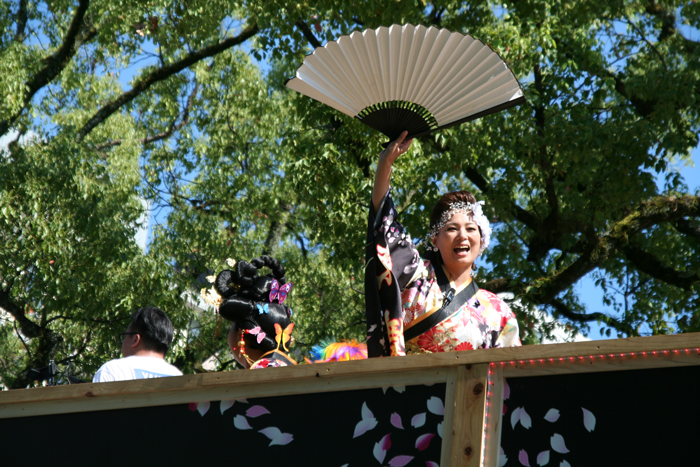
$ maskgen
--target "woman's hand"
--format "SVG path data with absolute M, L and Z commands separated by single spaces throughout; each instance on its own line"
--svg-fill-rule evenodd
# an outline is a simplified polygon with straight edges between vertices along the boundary
M 413 139 L 405 139 L 408 133 L 407 131 L 403 131 L 398 138 L 390 143 L 385 150 L 380 153 L 374 184 L 372 195 L 372 205 L 376 214 L 380 204 L 390 185 L 391 169 L 394 162 L 398 157 L 409 149 Z
M 409 149 L 412 143 L 412 139 L 405 140 L 408 133 L 407 131 L 403 131 L 398 138 L 390 143 L 385 150 L 380 153 L 379 160 L 379 164 L 387 163 L 391 166 L 398 157 Z

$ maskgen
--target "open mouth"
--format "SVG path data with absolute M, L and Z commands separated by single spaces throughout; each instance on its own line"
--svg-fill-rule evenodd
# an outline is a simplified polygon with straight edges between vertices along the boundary
M 459 246 L 455 248 L 454 249 L 455 253 L 459 254 L 462 253 L 467 253 L 470 251 L 470 247 L 467 245 L 462 245 L 464 246 Z

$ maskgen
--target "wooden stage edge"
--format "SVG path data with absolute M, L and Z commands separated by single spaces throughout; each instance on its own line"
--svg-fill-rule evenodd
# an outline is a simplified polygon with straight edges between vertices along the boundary
M 479 366 L 497 368 L 499 377 L 535 376 L 553 374 L 610 371 L 675 366 L 700 365 L 700 333 L 528 346 L 514 348 L 467 351 L 354 361 L 310 364 L 264 370 L 219 372 L 175 377 L 107 383 L 94 383 L 4 391 L 0 393 L 0 418 L 22 417 L 40 415 L 175 404 L 189 402 L 350 390 L 381 387 L 453 382 L 455 369 Z

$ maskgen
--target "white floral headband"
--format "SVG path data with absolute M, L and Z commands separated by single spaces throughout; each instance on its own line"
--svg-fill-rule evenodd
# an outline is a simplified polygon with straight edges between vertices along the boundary
M 467 216 L 472 215 L 473 221 L 477 224 L 480 229 L 481 237 L 481 242 L 479 256 L 489 246 L 491 230 L 489 221 L 483 213 L 482 206 L 485 201 L 479 201 L 474 204 L 461 202 L 449 203 L 449 209 L 443 212 L 439 222 L 432 227 L 426 238 L 427 250 L 438 251 L 432 244 L 433 239 L 437 236 L 439 232 L 445 225 L 456 213 L 460 212 Z

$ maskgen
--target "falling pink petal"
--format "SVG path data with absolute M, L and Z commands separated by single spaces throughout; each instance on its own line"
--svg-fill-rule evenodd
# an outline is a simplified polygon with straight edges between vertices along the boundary
M 523 407 L 521 407 L 520 410 L 520 422 L 522 426 L 526 429 L 530 429 L 532 425 L 531 418 L 528 413 L 527 413 Z
M 426 420 L 426 413 L 421 413 L 414 416 L 411 421 L 411 425 L 415 428 L 417 428 L 421 427 L 425 424 Z
M 511 415 L 511 423 L 512 429 L 515 429 L 515 427 L 520 420 L 520 408 L 515 408 L 517 409 L 514 409 Z
M 502 415 L 505 415 L 507 413 L 508 409 L 506 404 L 504 402 L 503 404 L 503 408 Z
M 421 436 L 417 438 L 415 445 L 416 449 L 420 451 L 422 451 L 428 448 L 430 443 L 430 442 L 435 435 L 436 434 L 429 433 Z
M 376 459 L 381 463 L 385 460 L 386 453 L 391 446 L 390 434 L 386 434 L 380 441 L 376 443 L 373 449 L 373 454 Z
M 405 392 L 406 387 L 404 386 L 393 386 L 394 390 L 398 393 L 402 393 Z
M 229 400 L 222 400 L 220 403 L 220 411 L 222 415 L 227 410 L 234 405 L 235 401 L 235 399 L 231 399 Z
M 376 418 L 368 418 L 361 421 L 356 425 L 353 438 L 357 438 L 357 437 L 362 435 L 368 431 L 376 427 L 377 423 Z
M 583 417 L 584 427 L 590 432 L 592 432 L 595 428 L 596 422 L 596 418 L 593 413 L 584 408 L 582 408 L 583 413 Z
M 199 402 L 197 405 L 197 410 L 202 417 L 206 414 L 210 407 L 210 402 L 208 401 L 204 401 L 206 402 Z
M 392 444 L 390 438 L 391 434 L 387 434 L 379 442 L 382 449 L 387 451 L 391 448 Z
M 557 409 L 551 408 L 544 417 L 545 420 L 552 423 L 556 422 L 559 419 L 560 415 L 559 411 Z
M 499 457 L 499 467 L 503 467 L 507 462 L 508 461 L 508 457 L 505 454 L 502 448 L 501 449 Z
M 265 414 L 269 414 L 270 412 L 265 408 L 259 405 L 258 405 L 250 407 L 246 412 L 246 415 L 251 418 L 255 418 Z
M 519 451 L 518 457 L 519 461 L 522 465 L 526 467 L 530 467 L 527 453 L 524 449 Z
M 424 386 L 430 387 L 434 385 L 436 383 L 425 383 Z M 430 462 L 429 460 L 428 462 Z
M 271 440 L 270 444 L 267 446 L 280 445 L 286 445 L 290 443 L 293 439 L 293 435 L 289 433 L 283 433 L 276 427 L 269 427 L 258 431 L 267 437 Z
M 427 406 L 429 411 L 434 414 L 439 415 L 444 415 L 444 407 L 443 403 L 441 399 L 433 395 L 427 402 Z
M 509 399 L 510 395 L 510 388 L 508 384 L 507 380 L 504 379 L 504 400 L 505 400 Z
M 551 451 L 547 450 L 538 454 L 537 459 L 537 463 L 539 466 L 543 466 L 548 464 L 550 459 L 550 452 Z
M 438 435 L 442 438 L 443 436 L 443 422 L 440 422 L 437 426 Z
M 561 460 L 563 461 L 561 462 L 559 467 L 571 467 L 569 463 L 565 460 Z
M 564 438 L 560 435 L 555 433 L 550 439 L 550 443 L 553 450 L 559 453 L 564 454 L 569 452 L 568 448 L 565 445 Z
M 362 419 L 374 418 L 374 416 L 367 406 L 366 402 L 364 402 L 362 407 L 361 412 Z
M 439 467 L 439 464 L 435 462 L 431 461 L 426 461 L 426 467 Z
M 397 413 L 392 413 L 390 420 L 392 425 L 397 428 L 402 429 L 404 429 L 402 425 L 402 421 L 400 415 Z
M 234 425 L 237 429 L 241 430 L 245 430 L 252 429 L 252 428 L 249 424 L 245 416 L 241 415 L 237 415 L 233 420 Z
M 406 465 L 414 458 L 413 456 L 401 455 L 402 456 L 397 456 L 393 458 L 389 461 L 389 465 L 392 467 L 402 467 Z
M 241 399 L 236 399 L 237 402 L 245 403 L 248 404 L 248 402 L 246 398 L 239 398 Z
M 189 403 L 188 406 L 189 410 L 193 412 L 197 410 L 197 405 L 199 405 L 195 402 L 191 403 Z

